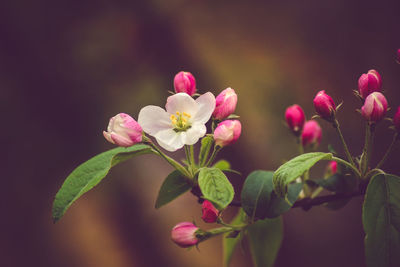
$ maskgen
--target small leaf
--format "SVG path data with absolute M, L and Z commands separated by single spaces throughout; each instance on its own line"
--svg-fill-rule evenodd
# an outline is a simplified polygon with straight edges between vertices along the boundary
M 223 265 L 224 267 L 228 267 L 231 260 L 236 247 L 238 243 L 241 239 L 241 234 L 237 235 L 234 237 L 229 237 L 232 233 L 236 232 L 231 232 L 231 233 L 227 233 L 223 235 Z M 238 213 L 235 217 L 230 223 L 232 225 L 237 225 L 245 222 L 245 218 L 246 216 L 242 209 L 240 208 Z
M 281 197 L 286 196 L 287 192 L 287 187 L 289 183 L 293 181 L 297 178 L 301 176 L 319 161 L 322 160 L 332 160 L 332 153 L 314 152 L 310 153 L 303 154 L 294 158 L 280 166 L 275 172 L 273 178 L 274 188 L 277 195 Z
M 216 168 L 202 168 L 199 173 L 198 182 L 202 193 L 204 198 L 210 201 L 215 205 L 217 209 L 221 210 L 228 206 L 233 199 L 234 195 L 234 190 L 231 184 L 222 171 Z
M 274 218 L 289 210 L 291 206 L 288 201 L 293 204 L 297 199 L 302 187 L 301 183 L 290 184 L 289 187 L 287 199 L 277 196 L 273 189 L 273 172 L 257 170 L 251 173 L 247 178 L 243 186 L 241 194 L 241 199 L 242 207 L 246 213 L 252 220 L 257 219 Z
M 260 267 L 271 267 L 273 266 L 281 245 L 283 237 L 283 226 L 281 217 L 273 219 L 260 220 L 253 224 L 248 227 L 248 238 L 253 261 L 255 266 Z
M 241 175 L 241 173 L 235 170 L 232 170 L 229 162 L 225 160 L 220 160 L 214 164 L 213 167 L 222 170 L 223 172 L 227 172 L 234 173 L 240 175 Z
M 355 188 L 357 184 L 357 181 L 355 177 L 351 175 L 343 175 L 338 173 L 331 176 L 326 179 L 322 179 L 314 180 L 315 183 L 324 188 L 332 192 L 341 193 L 343 193 L 352 192 Z
M 66 179 L 57 194 L 53 203 L 52 214 L 54 222 L 57 222 L 64 214 L 71 204 L 81 196 L 99 183 L 108 173 L 111 168 L 112 167 L 134 156 L 152 153 L 158 154 L 150 146 L 142 144 L 136 144 L 136 145 L 126 148 L 119 147 L 102 153 L 92 158 L 78 166 Z
M 191 186 L 182 175 L 178 170 L 175 170 L 167 176 L 167 177 L 164 181 L 159 191 L 157 199 L 155 204 L 155 208 L 157 209 L 166 204 L 170 202 L 182 194 L 186 192 L 190 189 L 191 189 Z
M 200 166 L 202 166 L 206 163 L 208 155 L 209 155 L 213 142 L 213 137 L 209 136 L 205 136 L 205 137 L 201 139 L 201 146 L 199 154 L 199 162 Z
M 228 170 L 230 170 L 231 166 L 229 162 L 225 160 L 220 160 L 214 164 L 213 167 L 216 168 L 217 168 L 223 171 Z
M 365 234 L 366 232 L 365 243 L 366 259 L 368 267 L 394 267 L 399 266 L 400 258 L 400 177 L 387 174 L 380 174 L 373 177 L 369 183 L 364 201 L 362 218 Z

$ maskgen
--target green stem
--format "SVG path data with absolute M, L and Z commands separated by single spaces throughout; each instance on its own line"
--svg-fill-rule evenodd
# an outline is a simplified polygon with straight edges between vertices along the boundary
M 190 144 L 189 149 L 191 162 L 193 167 L 195 167 L 195 166 L 196 162 L 195 164 L 194 151 L 194 147 L 195 146 L 191 145 Z
M 365 143 L 361 159 L 360 168 L 362 175 L 364 176 L 368 170 L 369 163 L 371 155 L 371 150 L 373 137 L 374 131 L 374 125 L 373 125 L 369 122 L 367 122 L 366 128 L 365 139 Z
M 344 148 L 346 156 L 348 160 L 354 167 L 356 166 L 350 153 L 348 148 L 341 131 L 340 128 L 339 122 L 335 119 L 333 123 L 333 126 L 336 130 L 339 136 Z
M 217 154 L 221 149 L 222 147 L 215 145 L 213 149 L 212 155 L 210 157 L 208 161 L 205 165 L 205 167 L 207 167 L 214 161 Z
M 190 182 L 192 183 L 193 176 L 179 163 L 173 159 L 163 153 L 150 139 L 146 137 L 145 142 L 147 143 L 160 154 L 160 156 L 164 158 L 169 164 L 182 173 L 185 177 L 189 178 Z
M 393 137 L 393 139 L 384 156 L 380 162 L 378 164 L 375 169 L 379 169 L 384 163 L 387 159 L 389 155 L 393 149 L 396 142 L 399 138 L 398 133 L 396 132 Z
M 350 170 L 351 168 L 353 172 L 359 179 L 361 176 L 361 175 L 359 171 L 355 166 L 344 160 L 336 157 L 332 157 L 331 160 L 335 161 L 344 165 L 350 168 Z
M 243 228 L 248 226 L 248 224 L 236 225 L 234 225 L 228 224 L 224 222 L 223 221 L 220 217 L 217 221 L 217 223 L 227 227 L 229 227 L 235 230 L 239 230 L 243 229 Z

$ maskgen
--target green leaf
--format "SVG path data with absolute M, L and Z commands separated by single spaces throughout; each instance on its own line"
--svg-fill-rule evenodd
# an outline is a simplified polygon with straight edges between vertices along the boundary
M 234 195 L 234 190 L 231 184 L 224 174 L 220 169 L 214 168 L 202 168 L 199 173 L 198 182 L 202 193 L 204 198 L 210 201 L 215 205 L 217 209 L 221 210 L 228 206 L 233 199 Z
M 229 237 L 230 233 L 225 233 L 223 236 L 223 265 L 224 267 L 228 267 L 231 260 L 236 247 L 238 243 L 241 239 L 242 235 L 240 234 L 235 237 Z M 246 215 L 245 214 L 241 208 L 240 208 L 238 213 L 235 217 L 230 223 L 232 225 L 237 225 L 245 222 Z
M 134 156 L 152 153 L 158 154 L 150 146 L 142 144 L 136 144 L 136 145 L 126 148 L 119 147 L 102 153 L 83 163 L 74 170 L 66 179 L 57 194 L 53 203 L 52 214 L 54 222 L 57 222 L 64 214 L 71 204 L 81 196 L 99 183 L 108 173 L 111 168 L 112 167 Z
M 380 174 L 373 177 L 369 183 L 364 201 L 362 218 L 365 234 L 366 232 L 365 243 L 366 259 L 368 267 L 394 267 L 399 266 L 400 258 L 400 177 L 387 174 Z
M 281 197 L 286 196 L 288 188 L 287 187 L 289 183 L 293 181 L 297 178 L 301 176 L 319 161 L 322 160 L 332 160 L 332 153 L 314 152 L 310 153 L 303 154 L 294 158 L 280 166 L 275 172 L 273 178 L 274 188 L 277 195 Z
M 202 166 L 206 163 L 208 155 L 209 155 L 213 142 L 213 137 L 209 136 L 205 136 L 205 137 L 201 139 L 201 146 L 199 154 L 199 162 L 200 166 Z
M 253 224 L 248 227 L 248 238 L 253 261 L 255 266 L 260 267 L 268 267 L 273 266 L 281 245 L 283 237 L 283 226 L 281 217 L 273 219 L 260 220 Z
M 155 208 L 157 209 L 166 204 L 170 202 L 182 194 L 186 192 L 190 189 L 191 189 L 191 186 L 182 175 L 178 170 L 175 170 L 167 176 L 167 177 L 164 181 L 159 191 L 157 199 L 155 204 Z
M 273 189 L 273 172 L 259 170 L 251 173 L 247 178 L 243 186 L 241 194 L 241 199 L 242 207 L 246 213 L 252 220 L 257 219 L 274 218 L 289 210 L 293 204 L 297 199 L 302 187 L 302 183 L 295 183 L 289 185 L 288 195 L 287 199 L 277 196 Z M 287 202 L 293 203 L 291 205 Z

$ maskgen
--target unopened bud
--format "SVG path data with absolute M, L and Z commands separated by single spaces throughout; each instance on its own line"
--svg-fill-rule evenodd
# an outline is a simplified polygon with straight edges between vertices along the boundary
M 319 116 L 328 121 L 333 121 L 335 114 L 336 108 L 335 104 L 333 100 L 330 96 L 326 94 L 324 90 L 318 92 L 313 101 L 314 107 Z
M 186 72 L 182 71 L 178 73 L 177 73 L 174 78 L 174 86 L 176 94 L 181 92 L 186 93 L 191 96 L 196 93 L 196 82 L 194 77 L 190 72 Z
M 378 92 L 372 92 L 365 100 L 365 102 L 361 109 L 362 115 L 365 119 L 371 122 L 377 122 L 384 118 L 386 114 L 387 109 L 388 105 L 387 101 L 385 97 L 382 93 Z
M 322 135 L 322 130 L 318 123 L 314 120 L 309 120 L 304 124 L 303 131 L 301 136 L 302 144 L 305 148 L 305 146 L 314 145 L 319 145 L 321 141 Z
M 398 133 L 399 132 L 400 134 L 400 106 L 399 106 L 394 116 L 393 121 L 395 127 Z
M 142 141 L 142 134 L 143 132 L 141 127 L 132 117 L 124 113 L 120 113 L 110 119 L 109 124 L 107 128 L 107 132 L 103 130 L 103 134 L 107 141 L 122 147 L 128 147 L 133 145 Z
M 202 219 L 207 223 L 213 223 L 217 220 L 219 212 L 210 201 L 206 200 L 202 203 Z
M 305 121 L 305 115 L 303 110 L 299 105 L 295 104 L 287 108 L 285 114 L 285 118 L 288 126 L 297 137 L 300 133 L 304 125 Z
M 327 166 L 327 170 L 326 171 L 329 176 L 336 174 L 337 170 L 337 162 L 335 161 L 330 161 Z
M 241 132 L 241 123 L 237 120 L 225 120 L 218 124 L 218 125 L 214 132 L 214 140 L 216 144 L 217 145 L 222 147 L 228 145 L 232 144 L 236 142 L 240 136 Z
M 196 232 L 200 229 L 192 223 L 190 222 L 181 222 L 174 227 L 171 232 L 171 237 L 172 241 L 176 243 L 178 246 L 186 248 L 195 245 L 199 242 L 198 238 L 196 236 Z
M 365 75 L 365 73 L 361 75 L 358 81 L 358 86 L 359 92 L 362 98 L 364 99 L 370 94 L 374 92 L 379 92 L 381 89 L 382 84 L 382 80 L 380 74 L 375 70 L 370 70 Z
M 215 109 L 213 113 L 213 117 L 220 120 L 226 118 L 234 112 L 237 104 L 237 95 L 234 90 L 235 89 L 229 88 L 228 88 L 224 90 L 216 97 L 216 105 Z

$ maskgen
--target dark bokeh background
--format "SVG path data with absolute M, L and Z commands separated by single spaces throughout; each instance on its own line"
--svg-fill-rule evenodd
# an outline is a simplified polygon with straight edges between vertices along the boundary
M 200 209 L 194 197 L 187 195 L 159 210 L 153 208 L 158 189 L 171 168 L 156 156 L 142 156 L 115 168 L 100 185 L 77 201 L 58 224 L 53 225 L 51 219 L 51 204 L 55 194 L 70 171 L 89 157 L 113 147 L 103 139 L 101 132 L 106 128 L 109 118 L 119 112 L 127 112 L 136 118 L 141 107 L 149 104 L 164 105 L 174 74 L 181 70 L 191 71 L 196 77 L 200 90 L 217 93 L 229 85 L 239 94 L 237 113 L 241 115 L 243 134 L 238 144 L 221 152 L 245 175 L 229 177 L 236 185 L 242 184 L 245 176 L 255 169 L 275 169 L 282 161 L 296 155 L 294 141 L 282 122 L 285 108 L 294 103 L 302 104 L 309 118 L 313 115 L 312 100 L 318 90 L 325 89 L 338 103 L 343 100 L 344 104 L 339 116 L 345 136 L 353 153 L 361 153 L 364 135 L 364 122 L 354 110 L 362 105 L 352 94 L 360 74 L 374 67 L 382 74 L 385 93 L 393 109 L 400 105 L 400 67 L 394 60 L 395 51 L 400 47 L 400 1 L 394 1 L 246 1 L 194 1 L 174 0 L 120 1 L 46 1 L 5 1 L 0 4 L 0 105 L 2 112 L 2 152 L 0 243 L 0 266 L 220 266 L 222 252 L 219 238 L 200 245 L 200 251 L 180 249 L 169 240 L 170 230 L 177 222 L 195 219 L 200 225 Z M 307 212 L 296 208 L 285 215 L 285 236 L 276 266 L 364 266 L 363 235 L 360 215 L 362 198 L 356 198 L 340 211 L 333 212 L 321 207 L 316 207 Z M 383 122 L 378 126 L 374 162 L 378 162 L 392 138 L 388 122 Z M 324 132 L 320 150 L 326 151 L 329 142 L 341 152 L 338 138 L 327 123 L 321 122 Z M 245 243 L 243 251 L 238 250 L 233 260 L 233 266 L 251 266 Z M 398 159 L 400 152 L 396 151 L 384 167 L 389 172 L 400 173 Z

